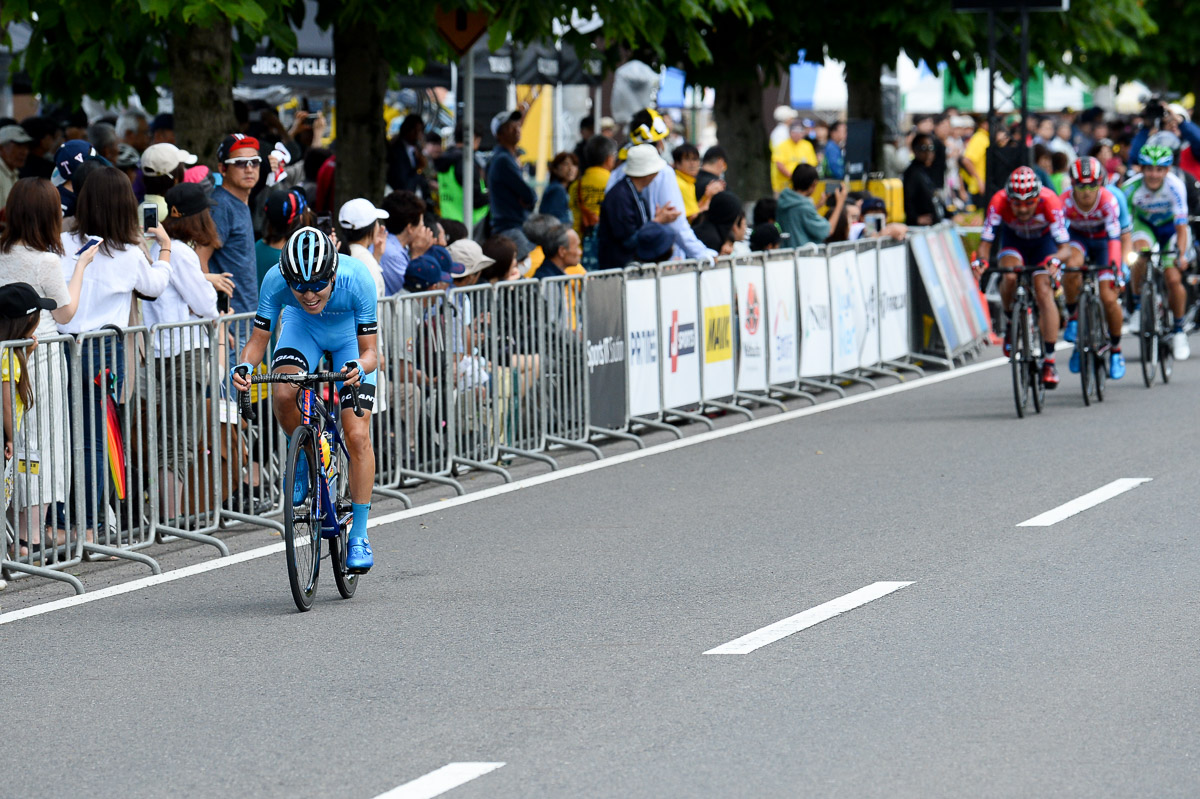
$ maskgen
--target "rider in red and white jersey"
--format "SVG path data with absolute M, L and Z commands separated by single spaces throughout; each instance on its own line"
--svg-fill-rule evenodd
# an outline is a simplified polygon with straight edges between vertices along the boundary
M 1047 388 L 1056 388 L 1058 383 L 1054 352 L 1060 322 L 1051 279 L 1070 252 L 1069 238 L 1061 201 L 1053 191 L 1043 187 L 1032 169 L 1023 165 L 1012 172 L 1005 188 L 994 195 L 989 204 L 975 268 L 977 277 L 986 269 L 993 244 L 999 234 L 999 266 L 1008 269 L 1033 268 L 1033 289 L 1040 316 L 1040 328 L 1045 345 L 1043 379 Z M 1016 293 L 1017 279 L 1016 274 L 1005 274 L 1001 283 L 1001 297 L 1006 313 L 1010 310 Z M 1009 339 L 1005 345 L 1007 351 L 1012 343 Z

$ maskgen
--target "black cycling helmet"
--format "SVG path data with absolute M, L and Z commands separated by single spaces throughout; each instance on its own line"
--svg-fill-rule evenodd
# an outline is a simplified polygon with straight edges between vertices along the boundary
M 333 242 L 324 232 L 312 227 L 305 227 L 298 230 L 289 237 L 281 253 L 279 266 L 283 277 L 288 283 L 307 283 L 330 280 L 335 271 L 338 263 L 338 254 Z

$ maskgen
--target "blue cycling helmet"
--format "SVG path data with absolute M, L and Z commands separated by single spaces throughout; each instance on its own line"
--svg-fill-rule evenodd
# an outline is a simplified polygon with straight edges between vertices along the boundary
M 1141 148 L 1138 154 L 1138 163 L 1142 165 L 1165 166 L 1169 167 L 1173 165 L 1174 161 L 1174 157 L 1172 151 L 1167 147 L 1159 145 L 1146 145 Z
M 286 243 L 281 253 L 279 266 L 283 277 L 288 283 L 307 283 L 317 281 L 329 280 L 335 272 L 338 261 L 338 254 L 333 242 L 324 232 L 312 227 L 304 227 L 293 233 Z

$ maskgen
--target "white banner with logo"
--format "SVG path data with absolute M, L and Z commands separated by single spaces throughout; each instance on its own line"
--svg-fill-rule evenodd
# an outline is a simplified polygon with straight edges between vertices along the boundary
M 857 252 L 857 271 L 860 287 L 863 312 L 863 326 L 858 333 L 861 341 L 860 352 L 860 365 L 873 365 L 880 362 L 878 289 L 877 282 L 877 269 L 878 247 L 871 247 Z
M 698 329 L 698 305 L 697 276 L 695 271 L 664 276 L 660 280 L 660 326 L 664 350 L 660 363 L 663 380 L 663 407 L 683 409 L 698 404 L 701 398 Z
M 661 410 L 660 389 L 657 285 L 655 279 L 629 279 L 625 284 L 626 317 L 628 341 L 627 367 L 630 416 L 656 416 Z
M 907 247 L 902 245 L 882 248 L 879 253 L 879 294 L 881 345 L 881 357 L 885 360 L 898 360 L 910 354 L 910 328 Z
M 799 287 L 801 331 L 800 360 L 800 376 L 812 378 L 832 375 L 832 338 L 829 275 L 827 259 L 823 256 L 801 256 L 796 259 Z
M 702 358 L 704 398 L 717 400 L 730 397 L 734 392 L 733 328 L 731 271 L 728 267 L 719 267 L 700 272 L 700 296 L 703 315 L 703 353 Z
M 767 308 L 767 328 L 769 339 L 768 380 L 772 384 L 794 383 L 798 375 L 799 367 L 797 340 L 797 299 L 794 260 L 768 260 L 765 269 Z
M 766 299 L 763 267 L 759 265 L 737 265 L 734 270 L 735 283 L 737 295 L 739 356 L 738 360 L 737 387 L 739 391 L 763 391 L 767 390 L 766 324 L 764 303 Z
M 861 331 L 865 325 L 865 315 L 855 253 L 853 249 L 847 249 L 829 258 L 829 275 L 832 309 L 833 373 L 844 373 L 855 369 L 862 365 L 859 354 L 862 343 Z

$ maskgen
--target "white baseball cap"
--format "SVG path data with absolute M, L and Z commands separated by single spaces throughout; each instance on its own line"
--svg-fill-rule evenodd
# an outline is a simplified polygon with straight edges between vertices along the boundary
M 344 228 L 352 230 L 360 230 L 371 226 L 375 221 L 389 218 L 389 213 L 376 207 L 368 200 L 364 198 L 358 198 L 347 202 L 341 207 L 338 217 L 339 224 Z
M 196 164 L 198 159 L 196 155 L 181 149 L 170 143 L 158 143 L 150 146 L 141 155 L 141 168 L 144 175 L 151 176 L 168 176 L 181 164 L 190 166 Z
M 654 144 L 640 144 L 629 148 L 625 163 L 625 174 L 630 177 L 643 177 L 657 174 L 665 167 L 665 163 L 660 156 Z
M 476 242 L 470 239 L 460 239 L 450 244 L 448 249 L 454 262 L 463 264 L 464 268 L 463 276 L 470 275 L 483 270 L 495 263 L 494 259 L 484 255 L 481 246 Z

